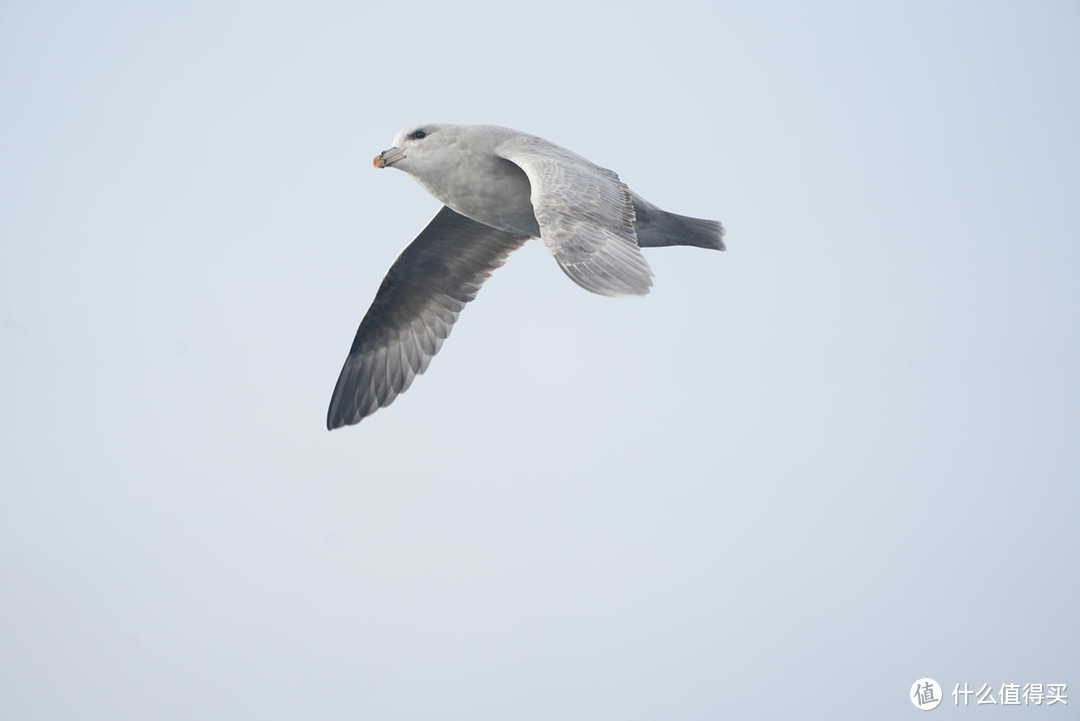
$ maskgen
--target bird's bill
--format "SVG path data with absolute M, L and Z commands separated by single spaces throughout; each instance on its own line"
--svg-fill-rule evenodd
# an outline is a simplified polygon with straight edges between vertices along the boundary
M 377 168 L 382 168 L 390 166 L 395 162 L 399 161 L 405 157 L 405 151 L 397 147 L 393 147 L 386 150 L 373 158 L 373 165 Z

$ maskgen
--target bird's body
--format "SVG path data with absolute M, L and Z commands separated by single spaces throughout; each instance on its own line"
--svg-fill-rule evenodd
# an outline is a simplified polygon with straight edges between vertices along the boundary
M 408 173 L 435 198 L 458 213 L 478 222 L 512 234 L 536 237 L 541 235 L 530 198 L 531 186 L 526 173 L 516 164 L 493 153 L 503 128 L 491 128 L 496 132 L 483 136 L 456 138 L 452 144 L 410 166 L 408 156 L 392 165 Z M 420 142 L 441 137 L 425 136 Z M 446 128 L 440 136 L 453 132 Z
M 616 174 L 541 138 L 497 126 L 426 124 L 400 131 L 392 147 L 375 158 L 376 167 L 394 167 L 405 171 L 445 206 L 395 261 L 361 324 L 332 396 L 326 425 L 330 429 L 354 423 L 390 403 L 422 373 L 447 336 L 462 307 L 474 298 L 484 280 L 529 238 L 540 237 L 566 274 L 585 289 L 604 295 L 647 294 L 653 275 L 639 248 L 673 245 L 687 245 L 724 250 L 721 223 L 666 213 L 630 191 Z

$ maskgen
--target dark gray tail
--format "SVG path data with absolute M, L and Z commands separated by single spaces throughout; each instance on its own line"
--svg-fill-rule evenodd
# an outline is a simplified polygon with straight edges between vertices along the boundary
M 663 211 L 632 192 L 632 199 L 635 211 L 635 229 L 640 247 L 655 247 L 681 245 L 723 250 L 727 249 L 723 243 L 724 229 L 720 223 L 716 221 L 693 218 Z

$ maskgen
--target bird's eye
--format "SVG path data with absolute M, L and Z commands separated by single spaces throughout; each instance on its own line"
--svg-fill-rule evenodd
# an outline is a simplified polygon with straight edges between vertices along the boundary
M 427 134 L 424 130 L 417 130 L 408 135 L 412 139 L 421 139 L 425 138 Z

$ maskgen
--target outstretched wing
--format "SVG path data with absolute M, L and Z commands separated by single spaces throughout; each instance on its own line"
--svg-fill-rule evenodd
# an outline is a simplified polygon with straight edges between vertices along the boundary
M 609 296 L 647 294 L 652 284 L 652 272 L 638 245 L 634 225 L 634 207 L 631 193 L 614 172 L 600 167 L 575 154 L 536 137 L 523 135 L 511 138 L 499 145 L 496 151 L 498 155 L 518 165 L 527 175 L 531 185 L 531 199 L 543 242 L 569 277 L 587 290 Z
M 461 310 L 475 297 L 483 283 L 528 237 L 512 235 L 479 223 L 443 207 L 416 239 L 401 252 L 384 279 L 371 306 L 361 323 L 332 395 L 327 416 L 328 430 L 357 423 L 381 407 L 387 406 L 410 386 L 415 377 L 424 372 L 448 335 Z

